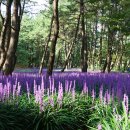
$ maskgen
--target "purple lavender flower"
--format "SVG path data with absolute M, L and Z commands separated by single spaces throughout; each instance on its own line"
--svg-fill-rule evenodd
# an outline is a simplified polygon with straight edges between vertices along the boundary
M 42 91 L 39 91 L 38 94 L 39 94 L 37 98 L 38 98 L 38 102 L 40 107 L 40 111 L 41 113 L 44 109 L 43 99 L 42 92 Z
M 17 76 L 15 80 L 15 85 L 17 85 L 18 81 Z
M 69 88 L 69 94 L 71 91 L 72 85 L 72 81 L 70 81 Z
M 52 91 L 52 82 L 51 77 L 49 77 L 50 89 L 50 94 Z
M 103 85 L 101 85 L 99 93 L 100 102 L 102 103 L 103 99 Z
M 98 124 L 98 130 L 102 130 L 102 128 L 101 124 Z
M 3 86 L 1 82 L 0 84 L 0 101 L 2 101 L 3 95 Z
M 40 91 L 36 90 L 35 95 L 35 103 L 39 103 L 39 92 Z
M 7 93 L 8 89 L 7 91 L 7 85 L 5 83 L 4 88 L 4 95 L 3 99 L 6 100 L 7 98 Z
M 60 107 L 62 106 L 63 93 L 63 90 L 62 83 L 59 82 L 59 86 L 58 93 L 57 101 Z
M 41 90 L 43 94 L 44 92 L 44 82 L 43 77 L 42 75 L 41 86 Z
M 30 92 L 28 82 L 26 82 L 27 90 L 27 94 L 29 102 L 30 104 Z
M 11 84 L 12 83 L 8 82 L 6 88 L 7 86 L 7 99 L 9 99 L 11 91 Z
M 69 84 L 68 80 L 66 80 L 65 83 L 65 92 L 67 93 L 68 92 Z
M 52 95 L 49 99 L 49 103 L 53 108 L 54 106 L 54 100 Z
M 18 83 L 17 90 L 18 91 L 16 92 L 18 97 L 20 94 L 21 86 L 19 82 Z
M 47 91 L 48 99 L 50 96 L 50 89 L 48 87 Z
M 105 92 L 104 99 L 104 105 L 108 104 L 107 103 L 107 97 Z
M 96 96 L 94 89 L 92 89 L 92 102 L 94 102 L 95 98 L 95 94 Z
M 52 97 L 54 94 L 55 89 L 54 84 L 54 77 L 52 80 Z
M 84 81 L 83 92 L 81 93 L 86 94 L 87 94 L 88 97 L 88 89 L 86 81 L 85 83 Z
M 124 104 L 125 110 L 128 115 L 128 110 L 129 112 L 128 107 L 128 97 L 125 93 L 124 95 L 123 104 Z
M 15 99 L 16 91 L 16 87 L 18 86 L 14 85 L 13 86 L 13 99 Z
M 35 79 L 34 82 L 34 95 L 36 95 L 37 87 Z

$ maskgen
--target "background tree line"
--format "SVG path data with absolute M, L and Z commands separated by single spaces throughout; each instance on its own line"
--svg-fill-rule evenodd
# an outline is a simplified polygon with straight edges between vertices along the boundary
M 0 56 L 0 67 L 4 74 L 11 74 L 13 70 L 15 65 L 16 58 L 17 56 L 17 67 L 40 67 L 40 69 L 48 67 L 48 74 L 51 75 L 53 67 L 56 68 L 61 68 L 61 71 L 63 71 L 67 68 L 81 68 L 82 72 L 87 72 L 87 69 L 93 69 L 91 70 L 99 69 L 103 72 L 107 71 L 108 73 L 112 70 L 126 70 L 128 66 L 129 68 L 130 62 L 130 16 L 129 18 L 130 12 L 129 5 L 130 7 L 130 1 L 126 0 L 61 0 L 49 0 L 49 7 L 35 15 L 28 14 L 28 7 L 23 12 L 25 6 L 30 4 L 29 0 L 4 0 L 0 2 L 6 5 L 6 13 L 3 17 L 1 12 L 1 25 Z M 12 11 L 10 7 L 13 7 Z M 19 29 L 21 24 L 21 30 Z

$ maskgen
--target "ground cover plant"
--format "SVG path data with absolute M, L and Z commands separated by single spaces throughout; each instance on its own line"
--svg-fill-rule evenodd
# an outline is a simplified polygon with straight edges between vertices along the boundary
M 0 76 L 0 129 L 3 130 L 66 130 L 101 130 L 125 130 L 130 129 L 130 119 L 128 100 L 129 92 L 130 74 L 114 73 L 109 74 L 95 73 L 66 72 L 66 73 L 55 72 L 52 77 L 46 77 L 46 75 L 41 76 L 34 72 L 16 72 L 11 76 Z

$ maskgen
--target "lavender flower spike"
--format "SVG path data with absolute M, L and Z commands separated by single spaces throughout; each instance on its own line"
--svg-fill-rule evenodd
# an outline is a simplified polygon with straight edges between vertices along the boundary
M 102 128 L 101 124 L 98 124 L 98 130 L 102 130 Z
M 94 103 L 95 96 L 95 92 L 93 88 L 92 93 L 92 99 Z
M 125 109 L 125 110 L 128 115 L 128 110 L 129 112 L 128 107 L 128 97 L 125 93 L 124 95 L 124 99 L 123 102 Z
M 103 100 L 103 85 L 101 85 L 99 94 L 100 100 L 101 104 Z
M 30 92 L 28 82 L 26 82 L 27 90 L 27 94 L 29 102 L 30 104 Z

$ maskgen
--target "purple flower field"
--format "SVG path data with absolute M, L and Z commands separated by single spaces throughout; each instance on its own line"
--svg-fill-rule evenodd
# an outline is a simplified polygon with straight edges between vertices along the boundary
M 13 112 L 16 106 L 21 110 L 29 109 L 28 113 L 36 113 L 32 116 L 31 116 L 24 112 L 24 118 L 28 119 L 30 123 L 33 122 L 31 128 L 37 127 L 37 130 L 47 129 L 48 130 L 54 129 L 61 130 L 63 124 L 65 125 L 63 129 L 69 128 L 69 130 L 78 130 L 78 128 L 82 128 L 79 130 L 98 129 L 103 130 L 107 130 L 108 124 L 106 123 L 111 123 L 111 119 L 114 122 L 118 123 L 119 126 L 116 126 L 112 124 L 109 127 L 113 129 L 116 128 L 122 127 L 126 128 L 130 128 L 129 117 L 130 116 L 129 109 L 129 101 L 128 97 L 130 96 L 130 74 L 118 73 L 92 73 L 70 72 L 63 72 L 65 73 L 57 72 L 53 73 L 52 77 L 46 77 L 46 71 L 42 76 L 38 75 L 37 71 L 32 72 L 14 72 L 12 76 L 7 77 L 2 75 L 0 77 L 0 107 L 4 104 L 8 106 L 13 104 Z M 52 125 L 48 129 L 48 123 L 48 119 L 53 121 Z M 5 108 L 0 110 L 0 114 L 3 113 L 1 110 L 5 110 Z M 81 123 L 79 126 L 75 125 L 80 123 L 81 118 Z M 14 119 L 17 117 L 14 113 Z M 62 123 L 58 121 L 62 119 Z M 24 126 L 21 130 L 25 129 Z M 73 128 L 69 127 L 73 125 Z M 15 122 L 15 124 L 20 124 Z M 125 127 L 123 126 L 125 122 Z M 30 130 L 30 128 L 26 129 Z M 124 103 L 121 105 L 119 104 Z M 25 126 L 25 124 L 22 125 Z
M 61 83 L 64 91 L 66 88 L 71 89 L 74 87 L 74 81 L 76 85 L 76 89 L 81 90 L 82 90 L 85 84 L 88 88 L 88 92 L 91 93 L 92 91 L 93 90 L 97 92 L 99 92 L 100 88 L 102 87 L 104 91 L 102 92 L 109 91 L 110 94 L 119 98 L 119 99 L 123 99 L 123 95 L 125 94 L 129 95 L 130 93 L 130 74 L 116 73 L 109 73 L 111 74 L 104 73 L 106 74 L 100 73 L 89 73 L 71 72 L 64 72 L 66 73 L 55 72 L 52 77 L 49 77 L 48 80 L 45 73 L 43 76 L 38 75 L 36 72 L 27 72 L 29 73 L 23 72 L 16 72 L 12 74 L 14 75 L 8 77 L 0 75 L 0 84 L 1 88 L 5 88 L 3 87 L 8 86 L 12 89 L 9 91 L 13 93 L 13 89 L 12 88 L 18 84 L 19 84 L 20 88 L 19 93 L 22 91 L 27 91 L 27 83 L 28 85 L 28 90 L 29 88 L 30 92 L 33 92 L 34 88 L 34 86 L 42 88 L 42 87 L 46 88 L 50 88 L 52 86 L 57 89 L 58 92 L 59 83 Z M 1 91 L 0 93 L 1 95 Z

